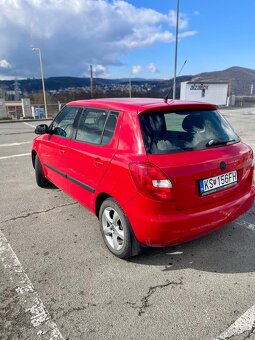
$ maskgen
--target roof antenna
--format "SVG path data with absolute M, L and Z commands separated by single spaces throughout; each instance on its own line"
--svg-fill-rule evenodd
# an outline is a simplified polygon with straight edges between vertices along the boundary
M 173 87 L 174 86 L 171 86 L 167 94 L 164 98 L 164 101 L 166 104 L 169 98 L 170 93 Z
M 170 93 L 173 88 L 173 86 L 171 86 L 167 94 L 164 98 L 164 101 L 166 104 L 169 98 Z M 184 67 L 187 62 L 187 59 L 186 59 L 183 64 L 177 76 L 178 78 L 180 75 L 180 74 L 182 71 Z

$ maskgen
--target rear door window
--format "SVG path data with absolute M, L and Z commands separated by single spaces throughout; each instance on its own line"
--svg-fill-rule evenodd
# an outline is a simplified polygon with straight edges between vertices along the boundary
M 111 140 L 113 136 L 117 122 L 118 116 L 119 113 L 114 111 L 105 110 L 94 108 L 86 108 L 81 115 L 75 138 L 76 140 L 93 144 L 100 144 L 104 145 L 108 144 Z
M 239 138 L 225 119 L 216 111 L 197 111 L 166 112 L 158 113 L 145 113 L 139 115 L 141 129 L 144 142 L 147 153 L 154 154 L 164 154 L 205 149 L 206 148 L 220 146 L 235 142 L 239 140 Z

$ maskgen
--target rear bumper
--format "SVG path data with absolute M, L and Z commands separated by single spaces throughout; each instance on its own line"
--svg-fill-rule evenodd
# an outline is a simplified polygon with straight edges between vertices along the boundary
M 168 203 L 153 201 L 146 198 L 139 194 L 137 197 L 126 205 L 124 209 L 129 219 L 136 237 L 139 242 L 145 245 L 159 247 L 180 244 L 199 237 L 212 231 L 237 218 L 251 208 L 253 204 L 255 196 L 255 187 L 245 194 L 241 194 L 233 196 L 226 201 L 217 201 L 216 203 L 198 208 L 181 211 L 176 210 L 173 203 Z

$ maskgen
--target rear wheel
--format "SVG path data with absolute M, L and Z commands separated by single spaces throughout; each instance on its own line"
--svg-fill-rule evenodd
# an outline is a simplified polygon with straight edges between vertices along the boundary
M 99 214 L 99 218 L 101 231 L 104 241 L 109 250 L 116 256 L 120 258 L 124 259 L 140 254 L 141 248 L 134 235 L 130 224 L 126 216 L 121 208 L 115 200 L 111 198 L 108 198 L 102 203 Z
M 35 160 L 35 173 L 36 181 L 38 186 L 44 188 L 52 186 L 52 183 L 48 180 L 46 178 L 44 174 L 44 172 L 40 161 L 38 155 L 36 155 Z

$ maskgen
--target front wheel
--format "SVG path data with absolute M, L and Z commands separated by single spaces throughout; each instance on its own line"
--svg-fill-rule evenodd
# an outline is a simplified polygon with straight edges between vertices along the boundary
M 134 235 L 130 224 L 126 216 L 121 208 L 115 200 L 111 198 L 108 198 L 102 203 L 99 214 L 99 218 L 101 231 L 104 241 L 109 250 L 116 256 L 120 258 L 124 259 L 140 254 L 141 248 Z
M 35 160 L 35 173 L 36 181 L 38 186 L 44 188 L 52 186 L 52 183 L 48 180 L 46 178 L 44 174 L 44 172 L 40 161 L 38 155 L 36 155 Z

